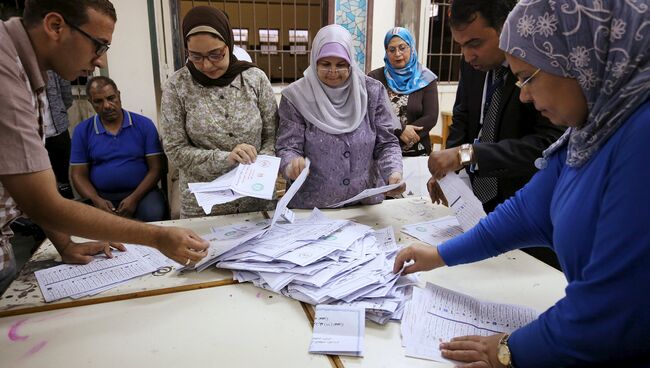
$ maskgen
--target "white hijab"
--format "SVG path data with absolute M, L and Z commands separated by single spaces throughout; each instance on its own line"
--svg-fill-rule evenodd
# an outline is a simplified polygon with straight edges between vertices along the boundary
M 282 95 L 295 107 L 305 120 L 322 130 L 330 134 L 342 134 L 354 131 L 365 117 L 367 110 L 367 95 L 365 75 L 357 66 L 350 33 L 342 26 L 333 24 L 323 27 L 316 35 L 312 43 L 312 48 L 310 56 L 310 66 L 303 72 L 304 77 L 290 85 L 282 91 Z M 316 69 L 317 59 L 321 49 L 324 45 L 332 42 L 338 43 L 346 49 L 350 60 L 350 74 L 348 80 L 341 86 L 337 88 L 328 87 L 318 77 Z

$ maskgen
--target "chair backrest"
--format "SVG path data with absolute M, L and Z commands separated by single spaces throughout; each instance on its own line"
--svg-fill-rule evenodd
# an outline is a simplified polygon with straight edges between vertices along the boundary
M 444 150 L 446 147 L 446 143 L 449 133 L 449 127 L 453 124 L 452 116 L 452 112 L 446 111 L 442 111 L 441 114 L 442 118 L 441 135 L 430 134 L 430 139 L 432 146 L 432 150 L 435 150 L 435 146 L 436 144 L 440 145 L 440 150 Z

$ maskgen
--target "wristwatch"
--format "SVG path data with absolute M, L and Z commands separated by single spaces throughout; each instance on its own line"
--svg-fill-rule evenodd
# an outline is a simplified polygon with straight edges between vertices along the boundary
M 459 162 L 461 166 L 467 166 L 471 164 L 472 163 L 473 155 L 473 146 L 470 144 L 462 144 L 458 152 Z
M 497 351 L 497 358 L 500 363 L 508 368 L 514 368 L 512 364 L 511 353 L 509 347 L 507 343 L 509 338 L 509 334 L 505 334 L 500 340 L 498 344 Z

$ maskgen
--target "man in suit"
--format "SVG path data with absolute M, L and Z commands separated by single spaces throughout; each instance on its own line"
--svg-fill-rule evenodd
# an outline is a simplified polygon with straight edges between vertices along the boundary
M 490 212 L 528 182 L 536 170 L 534 160 L 541 156 L 542 151 L 561 136 L 563 129 L 552 125 L 549 121 L 537 112 L 532 104 L 524 104 L 519 99 L 519 90 L 514 83 L 518 80 L 508 68 L 503 51 L 498 48 L 501 27 L 517 0 L 454 0 L 450 12 L 450 25 L 453 38 L 461 47 L 464 60 L 461 64 L 461 73 L 453 113 L 453 121 L 445 150 L 434 152 L 429 157 L 429 169 L 433 177 L 428 184 L 433 202 L 444 200 L 435 180 L 440 179 L 448 173 L 465 168 L 470 176 L 474 193 L 481 201 L 486 212 Z M 535 83 L 533 78 L 527 83 Z

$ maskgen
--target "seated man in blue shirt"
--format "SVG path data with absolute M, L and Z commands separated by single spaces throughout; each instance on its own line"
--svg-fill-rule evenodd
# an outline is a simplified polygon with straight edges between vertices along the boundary
M 131 217 L 144 221 L 159 221 L 164 219 L 166 208 L 165 200 L 157 186 L 162 170 L 162 152 L 156 128 L 151 120 L 143 116 L 122 109 L 119 90 L 112 79 L 100 76 L 90 80 L 86 87 L 87 96 L 97 114 L 79 124 L 74 130 L 70 160 L 73 185 L 80 195 L 91 200 L 97 208 L 126 217 Z

